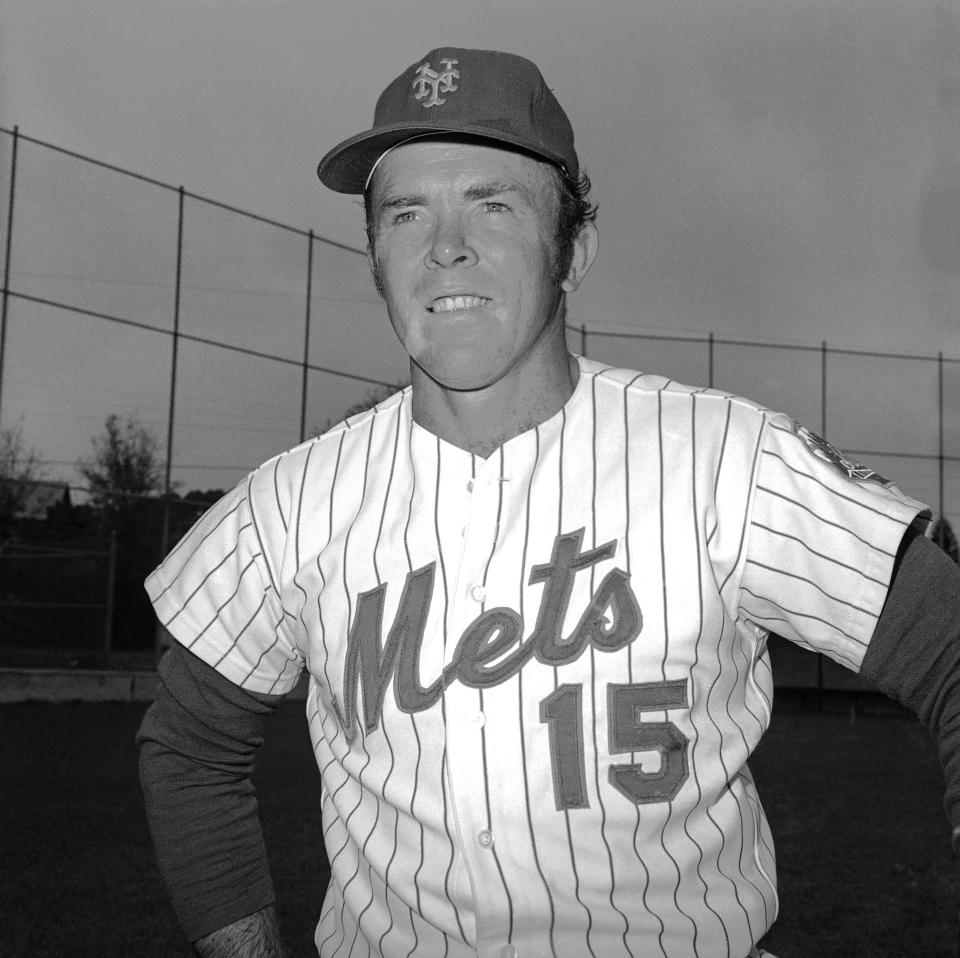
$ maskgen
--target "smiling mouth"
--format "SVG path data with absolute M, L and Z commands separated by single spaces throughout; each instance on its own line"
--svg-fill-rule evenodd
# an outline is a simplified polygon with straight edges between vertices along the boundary
M 460 295 L 439 298 L 427 307 L 430 312 L 441 313 L 480 308 L 491 302 L 489 298 L 470 295 Z

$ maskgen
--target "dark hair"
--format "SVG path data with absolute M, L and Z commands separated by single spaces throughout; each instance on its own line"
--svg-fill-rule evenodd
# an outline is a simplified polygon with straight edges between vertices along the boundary
M 586 223 L 596 221 L 597 205 L 590 202 L 589 197 L 591 182 L 584 170 L 574 179 L 553 164 L 545 164 L 551 172 L 558 204 L 558 210 L 554 233 L 554 257 L 552 279 L 556 286 L 561 283 L 571 265 L 575 240 Z M 372 206 L 372 188 L 369 184 L 363 195 L 366 234 L 369 251 L 373 254 L 375 250 L 374 236 L 375 228 Z M 381 279 L 375 261 L 375 255 L 370 255 L 374 264 L 373 275 L 378 292 L 383 292 Z
M 554 271 L 553 278 L 556 285 L 560 284 L 570 268 L 574 249 L 574 243 L 584 225 L 595 220 L 597 213 L 597 204 L 590 204 L 589 197 L 591 182 L 587 174 L 581 171 L 576 179 L 571 178 L 558 169 L 554 168 L 557 187 L 558 211 L 554 235 Z

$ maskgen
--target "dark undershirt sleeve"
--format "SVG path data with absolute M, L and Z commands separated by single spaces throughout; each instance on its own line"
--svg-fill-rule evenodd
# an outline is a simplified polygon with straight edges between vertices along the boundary
M 908 532 L 901 547 L 897 566 L 887 599 L 862 665 L 861 674 L 884 693 L 912 710 L 935 738 L 946 781 L 944 805 L 953 828 L 954 846 L 960 850 L 960 569 L 937 546 L 915 532 Z
M 136 735 L 140 750 L 140 775 L 148 822 L 161 875 L 182 928 L 191 941 L 273 903 L 274 897 L 252 782 L 255 750 L 262 743 L 264 720 L 276 709 L 282 697 L 248 692 L 237 687 L 177 643 L 163 656 L 158 669 L 158 692 Z

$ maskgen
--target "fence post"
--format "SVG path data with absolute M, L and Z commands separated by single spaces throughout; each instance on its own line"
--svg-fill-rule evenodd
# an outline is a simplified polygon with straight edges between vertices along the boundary
M 5 362 L 9 293 L 9 281 L 12 246 L 12 236 L 14 217 L 15 186 L 19 135 L 19 128 L 15 125 L 13 133 L 8 209 L 2 296 L 2 313 L 0 313 L 0 424 L 2 424 L 2 402 Z
M 181 294 L 184 206 L 184 189 L 181 185 L 178 192 L 178 223 L 174 302 L 172 344 L 170 384 L 164 490 L 165 496 L 169 497 L 171 485 L 172 460 L 178 356 Z M 164 554 L 169 542 L 164 541 Z
M 177 374 L 178 362 L 181 288 L 183 233 L 184 207 L 184 188 L 180 186 L 178 196 L 178 227 L 172 340 L 170 384 L 168 414 L 164 490 L 165 499 L 163 531 L 160 554 L 165 555 L 169 547 L 169 523 L 170 515 L 169 500 L 171 489 L 171 482 Z
M 939 468 L 938 485 L 940 532 L 940 540 L 939 545 L 944 548 L 944 540 L 946 531 L 944 523 L 945 496 L 944 491 L 945 449 L 944 430 L 944 357 L 941 350 L 938 354 L 938 464 Z
M 313 263 L 314 233 L 311 228 L 308 233 L 308 247 L 306 297 L 304 347 L 303 354 L 301 404 L 300 433 L 300 443 L 306 439 L 306 414 L 308 387 L 309 353 L 311 317 L 312 279 Z
M 827 365 L 828 349 L 826 339 L 821 342 L 821 415 L 820 432 L 822 437 L 826 438 L 827 424 Z
M 182 185 L 178 191 L 178 224 L 171 363 L 164 487 L 164 503 L 160 555 L 165 556 L 169 550 L 170 530 L 170 501 L 176 390 L 178 357 L 180 316 L 185 189 Z M 158 661 L 164 647 L 166 632 L 158 621 L 155 633 L 155 656 Z
M 821 414 L 820 433 L 825 439 L 827 428 L 827 362 L 828 352 L 827 343 L 824 339 L 821 344 Z M 823 653 L 817 653 L 817 711 L 823 711 L 824 674 L 823 669 Z
M 112 642 L 113 636 L 117 554 L 117 537 L 116 530 L 111 530 L 108 557 L 108 568 L 105 623 L 104 636 L 104 659 L 108 657 L 112 649 Z

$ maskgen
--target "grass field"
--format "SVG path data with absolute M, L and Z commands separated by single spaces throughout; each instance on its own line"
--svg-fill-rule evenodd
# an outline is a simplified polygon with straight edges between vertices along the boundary
M 752 765 L 777 841 L 782 913 L 766 944 L 782 958 L 922 958 L 957 955 L 957 906 L 960 901 L 960 864 L 953 858 L 941 803 L 942 781 L 933 746 L 912 719 L 888 715 L 860 715 L 853 724 L 847 715 L 780 710 Z M 140 804 L 133 739 L 144 705 L 0 705 L 0 758 L 3 770 L 0 809 L 0 957 L 5 958 L 164 958 L 192 953 L 176 927 L 154 867 Z M 296 955 L 307 958 L 326 878 L 318 811 L 319 778 L 312 760 L 300 703 L 288 703 L 272 721 L 258 770 L 262 814 L 282 918 Z

